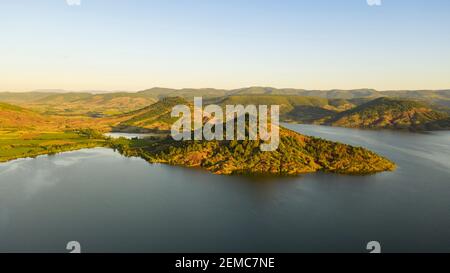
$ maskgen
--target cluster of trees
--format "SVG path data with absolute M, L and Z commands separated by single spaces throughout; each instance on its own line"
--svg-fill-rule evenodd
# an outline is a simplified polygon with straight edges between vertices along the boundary
M 104 137 L 103 133 L 97 130 L 89 128 L 84 128 L 86 129 L 80 129 L 73 131 L 75 132 L 81 136 L 86 138 L 89 139 L 103 139 Z

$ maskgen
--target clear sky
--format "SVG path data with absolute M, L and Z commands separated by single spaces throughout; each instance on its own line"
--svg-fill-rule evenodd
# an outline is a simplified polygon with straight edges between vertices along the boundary
M 123 0 L 82 0 L 79 6 L 77 0 L 0 0 L 0 91 L 22 91 L 38 89 L 98 90 L 140 90 L 156 86 L 177 88 L 192 87 L 236 88 L 250 86 L 265 86 L 315 89 L 350 88 L 403 89 L 439 89 L 450 88 L 450 0 L 381 0 L 381 5 L 368 5 L 367 0 Z M 380 0 L 368 0 L 375 3 Z

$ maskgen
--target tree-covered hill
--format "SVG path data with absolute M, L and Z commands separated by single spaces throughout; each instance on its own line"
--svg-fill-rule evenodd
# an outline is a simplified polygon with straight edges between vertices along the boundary
M 331 116 L 339 112 L 355 107 L 355 103 L 351 100 L 337 99 L 330 99 L 319 97 L 309 97 L 290 95 L 235 95 L 224 98 L 220 103 L 222 106 L 239 104 L 244 105 L 280 105 L 280 119 L 283 121 L 289 121 L 306 123 L 310 123 L 316 120 Z
M 217 174 L 288 175 L 295 175 L 319 171 L 358 175 L 394 170 L 396 165 L 387 159 L 361 147 L 356 147 L 312 137 L 305 136 L 281 127 L 280 134 L 280 145 L 276 151 L 264 152 L 260 150 L 261 140 L 225 141 L 175 141 L 169 137 L 164 139 L 143 139 L 128 140 L 122 139 L 113 141 L 112 147 L 129 156 L 139 156 L 152 163 L 163 163 L 167 164 L 201 168 Z
M 379 128 L 398 129 L 421 130 L 427 130 L 426 124 L 449 118 L 446 113 L 435 111 L 426 103 L 418 101 L 381 97 L 346 111 L 337 114 L 333 117 L 323 123 L 328 125 L 359 128 Z
M 189 105 L 188 101 L 179 97 L 167 97 L 169 98 L 164 98 L 157 102 L 141 109 L 124 114 L 119 116 L 122 121 L 113 127 L 113 131 L 122 132 L 166 132 L 170 131 L 170 127 L 177 118 L 171 118 L 171 112 L 172 108 L 177 105 Z

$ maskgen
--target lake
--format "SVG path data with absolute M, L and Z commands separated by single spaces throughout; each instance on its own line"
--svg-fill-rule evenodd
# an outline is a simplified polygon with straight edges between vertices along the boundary
M 113 138 L 118 138 L 122 137 L 124 138 L 131 139 L 136 138 L 141 139 L 149 137 L 158 137 L 163 135 L 164 134 L 148 133 L 126 133 L 116 132 L 112 132 L 110 133 L 105 133 L 105 136 Z
M 81 242 L 82 252 L 366 252 L 366 243 L 375 239 L 381 243 L 383 252 L 450 252 L 450 132 L 414 133 L 360 130 L 308 125 L 284 124 L 289 128 L 307 135 L 312 135 L 368 148 L 395 161 L 399 168 L 394 172 L 387 172 L 369 176 L 349 176 L 320 173 L 291 177 L 270 177 L 218 176 L 200 170 L 156 164 L 150 164 L 139 158 L 127 158 L 112 150 L 103 148 L 88 149 L 32 159 L 22 159 L 0 164 L 0 252 L 65 252 L 66 243 L 73 240 Z

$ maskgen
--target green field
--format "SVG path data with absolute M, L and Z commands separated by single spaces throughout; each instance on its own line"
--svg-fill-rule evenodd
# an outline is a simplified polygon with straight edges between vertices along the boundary
M 101 136 L 85 133 L 89 131 L 48 132 L 38 132 L 8 131 L 0 131 L 0 162 L 4 162 L 19 158 L 34 157 L 46 154 L 54 154 L 62 152 L 87 148 L 91 148 L 99 146 L 106 146 L 106 141 Z

